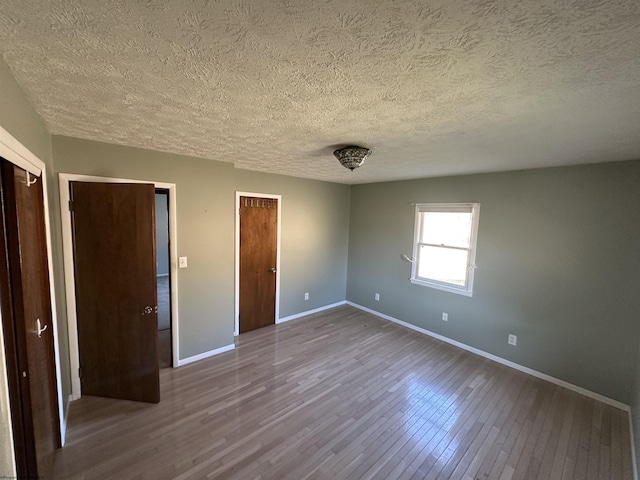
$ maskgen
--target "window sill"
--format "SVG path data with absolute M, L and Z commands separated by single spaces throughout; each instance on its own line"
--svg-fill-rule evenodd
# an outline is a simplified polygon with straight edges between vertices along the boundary
M 472 297 L 473 292 L 471 291 L 456 287 L 446 285 L 438 283 L 430 282 L 413 278 L 409 278 L 410 282 L 413 284 L 419 285 L 436 289 L 465 296 Z

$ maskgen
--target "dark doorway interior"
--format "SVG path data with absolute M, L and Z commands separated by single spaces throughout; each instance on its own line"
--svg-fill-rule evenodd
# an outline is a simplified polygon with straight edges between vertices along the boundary
M 169 239 L 169 194 L 168 190 L 157 189 L 155 194 L 156 230 L 156 251 L 157 273 L 158 319 L 159 363 L 160 368 L 172 368 L 172 342 L 171 301 L 170 268 Z

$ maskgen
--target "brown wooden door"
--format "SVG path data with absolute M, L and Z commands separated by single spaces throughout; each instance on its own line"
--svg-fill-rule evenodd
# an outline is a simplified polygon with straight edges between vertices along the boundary
M 277 234 L 277 199 L 249 197 L 240 197 L 240 267 L 239 310 L 239 334 L 275 323 L 276 284 Z
M 60 441 L 53 331 L 47 253 L 42 180 L 2 159 L 2 213 L 4 228 L 4 238 L 2 243 L 3 265 L 1 269 L 3 326 L 12 332 L 11 345 L 6 352 L 13 357 L 6 363 L 12 367 L 14 380 L 10 382 L 10 394 L 13 398 L 12 407 L 19 411 L 22 418 L 13 417 L 13 428 L 22 430 L 13 436 L 16 449 L 16 463 L 20 477 L 31 478 L 47 478 L 51 474 L 55 451 L 60 445 Z
M 127 184 L 71 182 L 70 186 L 74 250 L 76 305 L 82 394 L 155 403 L 159 402 L 159 385 L 155 240 L 155 190 L 152 184 Z

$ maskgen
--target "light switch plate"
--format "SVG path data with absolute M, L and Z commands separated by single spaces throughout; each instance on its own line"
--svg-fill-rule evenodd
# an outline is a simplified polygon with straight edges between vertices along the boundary
M 179 257 L 179 268 L 187 268 L 188 264 L 187 259 L 187 257 Z

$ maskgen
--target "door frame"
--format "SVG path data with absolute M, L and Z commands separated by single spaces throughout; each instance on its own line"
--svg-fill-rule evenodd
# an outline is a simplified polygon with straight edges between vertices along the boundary
M 65 291 L 67 311 L 72 396 L 72 400 L 80 399 L 82 395 L 79 371 L 79 352 L 76 305 L 75 288 L 75 276 L 71 214 L 69 209 L 70 191 L 70 181 L 101 183 L 140 183 L 153 184 L 156 189 L 164 189 L 169 191 L 169 215 L 170 263 L 172 339 L 172 357 L 173 369 L 179 365 L 179 332 L 178 309 L 178 278 L 177 231 L 176 184 L 161 182 L 86 175 L 79 174 L 59 173 L 60 199 L 60 207 L 62 230 L 64 270 L 65 274 Z
M 235 212 L 235 294 L 234 317 L 234 336 L 239 336 L 239 306 L 240 284 L 240 198 L 244 196 L 249 197 L 255 197 L 277 199 L 278 203 L 277 210 L 276 270 L 275 314 L 274 323 L 278 323 L 279 316 L 280 296 L 280 274 L 281 230 L 281 219 L 282 195 L 250 192 L 236 191 Z
M 60 445 L 64 447 L 66 434 L 65 404 L 62 397 L 62 378 L 60 364 L 60 348 L 55 285 L 56 281 L 53 266 L 52 229 L 51 230 L 47 171 L 45 163 L 0 125 L 0 156 L 17 166 L 42 179 L 47 261 L 47 265 L 49 276 L 49 292 L 50 298 L 54 346 L 54 359 L 56 378 L 56 386 L 58 402 L 58 417 L 60 437 Z M 2 341 L 2 330 L 0 324 L 0 341 Z

